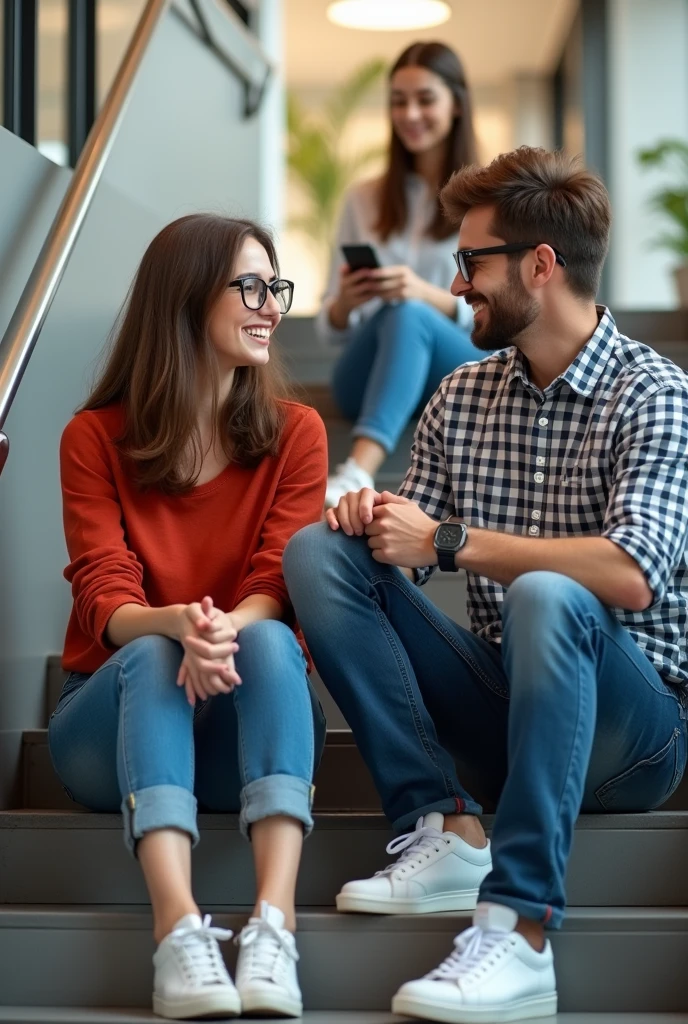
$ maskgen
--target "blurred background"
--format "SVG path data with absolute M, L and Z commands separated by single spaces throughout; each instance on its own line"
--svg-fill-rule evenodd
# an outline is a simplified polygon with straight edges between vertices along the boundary
M 605 301 L 624 308 L 672 308 L 680 301 L 672 269 L 688 261 L 688 151 L 678 148 L 643 164 L 639 154 L 665 140 L 688 141 L 688 0 L 481 0 L 450 0 L 448 19 L 438 26 L 411 30 L 370 30 L 342 27 L 328 18 L 329 0 L 247 0 L 243 3 L 213 2 L 226 7 L 267 45 L 275 64 L 270 125 L 280 138 L 260 172 L 263 192 L 259 210 L 278 233 L 283 264 L 297 283 L 294 311 L 308 316 L 318 307 L 325 269 L 324 247 L 311 229 L 323 216 L 307 180 L 309 167 L 288 165 L 287 96 L 293 106 L 292 133 L 319 125 L 327 137 L 329 108 L 349 90 L 350 111 L 330 155 L 335 166 L 386 142 L 385 85 L 388 64 L 413 40 L 438 38 L 454 47 L 463 58 L 475 99 L 475 120 L 482 161 L 521 144 L 565 147 L 601 172 L 611 192 L 615 215 L 613 245 L 603 286 Z M 70 162 L 66 104 L 69 0 L 37 0 L 37 97 L 36 142 L 41 152 L 58 164 Z M 144 3 L 140 0 L 85 0 L 95 13 L 95 109 L 107 92 Z M 651 200 L 662 187 L 673 192 L 673 215 L 661 216 Z M 352 177 L 374 174 L 381 166 L 381 155 L 371 154 Z M 227 205 L 239 200 L 228 179 Z M 658 237 L 669 234 L 676 244 L 656 245 Z M 337 198 L 331 194 L 319 196 L 322 204 Z M 672 198 L 664 197 L 664 209 L 672 209 Z M 356 90 L 362 75 L 368 87 Z M 216 130 L 233 131 L 230 123 Z

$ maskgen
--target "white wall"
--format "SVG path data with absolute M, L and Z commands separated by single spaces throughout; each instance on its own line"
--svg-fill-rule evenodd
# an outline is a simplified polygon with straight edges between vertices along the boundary
M 670 272 L 677 259 L 673 255 L 651 248 L 651 242 L 665 227 L 647 205 L 648 198 L 662 180 L 660 173 L 641 170 L 635 156 L 639 148 L 652 146 L 663 137 L 676 136 L 688 140 L 688 0 L 609 0 L 608 14 L 610 113 L 610 165 L 609 184 L 614 210 L 614 225 L 610 258 L 610 304 L 623 309 L 664 309 L 678 305 Z
M 161 223 L 149 211 L 101 184 L 4 428 L 10 440 L 10 454 L 0 481 L 0 807 L 10 798 L 21 730 L 43 725 L 46 655 L 61 652 L 71 593 L 61 575 L 67 559 L 62 529 L 58 463 L 58 447 L 61 431 L 84 395 L 96 358 L 104 343 L 142 251 Z M 0 207 L 0 335 L 4 332 L 68 182 L 70 174 L 9 133 L 0 128 L 0 164 L 4 199 Z
M 122 193 L 145 206 L 166 222 L 186 213 L 201 210 L 254 218 L 261 214 L 261 148 L 264 123 L 274 117 L 274 101 L 251 118 L 243 117 L 244 87 L 180 18 L 170 11 L 157 30 L 135 84 L 133 98 L 109 160 L 104 178 Z M 243 34 L 227 16 L 212 17 L 212 31 L 229 52 L 241 51 Z M 178 0 L 176 5 L 194 22 L 193 11 Z M 204 10 L 211 15 L 213 5 L 206 0 Z M 247 59 L 251 58 L 250 49 L 243 47 Z M 275 0 L 262 0 L 273 5 Z

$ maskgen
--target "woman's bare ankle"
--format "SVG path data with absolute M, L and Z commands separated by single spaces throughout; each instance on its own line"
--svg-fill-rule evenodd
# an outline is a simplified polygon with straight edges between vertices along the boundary
M 202 916 L 198 907 L 194 902 L 189 903 L 181 903 L 165 911 L 164 915 L 160 915 L 154 922 L 154 941 L 159 945 L 172 931 L 177 923 L 184 917 L 190 914 Z
M 387 457 L 385 449 L 377 442 L 365 437 L 358 437 L 354 441 L 350 455 L 361 468 L 374 477 Z
M 469 814 L 453 814 L 444 816 L 444 830 L 453 832 L 474 848 L 481 849 L 487 845 L 487 839 L 481 823 L 477 816 Z

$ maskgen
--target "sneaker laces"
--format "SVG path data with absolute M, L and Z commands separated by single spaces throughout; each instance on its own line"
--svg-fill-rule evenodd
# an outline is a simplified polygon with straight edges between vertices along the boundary
M 390 842 L 385 849 L 389 855 L 400 854 L 397 860 L 375 874 L 378 876 L 389 874 L 402 866 L 402 870 L 412 866 L 412 862 L 421 863 L 423 859 L 428 859 L 432 850 L 439 852 L 438 840 L 448 843 L 437 829 L 423 825 L 423 816 L 417 822 L 414 831 L 401 835 Z
M 289 960 L 298 961 L 299 955 L 289 933 L 279 929 L 263 918 L 247 924 L 235 940 L 235 944 L 246 950 L 250 950 L 251 956 L 249 971 L 252 976 L 278 983 L 285 968 L 284 953 Z
M 471 974 L 483 973 L 504 951 L 504 944 L 510 934 L 502 931 L 487 931 L 478 926 L 473 926 L 454 938 L 454 950 L 441 964 L 427 975 L 427 979 L 443 981 L 458 981 Z
M 208 985 L 218 984 L 225 985 L 229 983 L 229 976 L 217 942 L 226 941 L 232 937 L 232 931 L 216 927 L 210 927 L 211 915 L 205 915 L 201 928 L 183 927 L 172 932 L 170 938 L 177 949 L 184 953 L 182 959 L 185 971 L 197 984 Z

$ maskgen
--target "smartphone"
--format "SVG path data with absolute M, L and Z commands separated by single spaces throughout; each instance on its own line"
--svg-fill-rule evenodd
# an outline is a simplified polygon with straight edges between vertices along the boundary
M 343 245 L 341 248 L 345 259 L 351 271 L 379 268 L 380 264 L 374 249 L 370 244 L 356 244 L 354 245 Z

